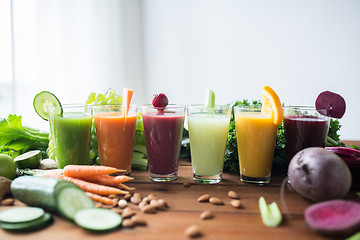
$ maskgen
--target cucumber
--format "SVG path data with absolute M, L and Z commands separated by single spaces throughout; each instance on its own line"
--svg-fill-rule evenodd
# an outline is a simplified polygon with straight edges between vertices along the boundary
M 73 220 L 76 213 L 80 210 L 84 208 L 91 208 L 95 207 L 93 202 L 81 189 L 77 188 L 66 188 L 59 192 L 59 193 L 57 197 L 57 202 L 58 212 L 64 217 L 68 219 Z
M 29 169 L 36 168 L 40 165 L 40 163 L 41 159 L 42 161 L 42 154 L 40 150 L 33 150 L 22 154 L 18 156 L 14 159 L 15 163 L 16 164 L 18 168 L 22 169 L 31 168 Z
M 53 93 L 46 91 L 42 91 L 35 96 L 33 101 L 33 105 L 36 112 L 40 117 L 47 121 L 49 120 L 49 114 L 48 107 L 59 107 L 58 114 L 62 114 L 62 110 L 60 101 L 59 100 Z
M 86 208 L 88 209 L 83 209 L 78 211 L 75 215 L 74 219 L 76 224 L 83 228 L 87 230 L 98 232 L 101 232 L 113 230 L 117 228 L 121 225 L 122 221 L 122 217 L 118 214 L 108 209 L 94 208 Z
M 16 207 L 18 208 L 13 208 L 5 210 L 0 213 L 0 222 L 5 223 L 19 223 L 32 221 L 41 218 L 44 214 L 45 213 L 43 209 L 36 207 Z
M 3 223 L 5 222 L 0 223 L 0 227 L 6 230 L 11 231 L 16 231 L 21 232 L 37 230 L 45 227 L 49 225 L 53 222 L 53 219 L 50 213 L 44 213 L 43 216 L 35 220 L 30 221 L 26 222 L 12 223 Z

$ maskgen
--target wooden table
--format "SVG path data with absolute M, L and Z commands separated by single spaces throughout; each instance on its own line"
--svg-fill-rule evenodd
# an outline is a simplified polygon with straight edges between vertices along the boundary
M 267 202 L 277 202 L 283 214 L 286 214 L 280 200 L 280 186 L 284 176 L 277 175 L 273 176 L 269 185 L 265 186 L 256 186 L 245 184 L 239 181 L 239 175 L 225 173 L 221 184 L 207 185 L 195 184 L 192 179 L 192 172 L 190 162 L 182 160 L 180 163 L 178 180 L 170 183 L 156 183 L 149 181 L 147 172 L 135 171 L 131 174 L 136 178 L 128 185 L 136 188 L 135 192 L 139 193 L 143 196 L 153 193 L 157 196 L 166 200 L 170 207 L 165 211 L 160 211 L 154 214 L 144 214 L 137 209 L 137 214 L 144 217 L 147 222 L 147 227 L 136 227 L 132 229 L 120 229 L 106 234 L 96 234 L 90 233 L 54 214 L 54 223 L 45 229 L 30 233 L 16 234 L 0 230 L 0 240 L 24 239 L 49 240 L 54 240 L 58 239 L 65 240 L 115 239 L 119 240 L 124 239 L 188 239 L 183 231 L 192 224 L 196 224 L 203 230 L 203 236 L 197 239 L 213 239 L 218 240 L 239 239 L 330 239 L 316 234 L 305 224 L 303 212 L 311 203 L 296 193 L 286 189 L 285 194 L 286 203 L 291 216 L 291 220 L 284 219 L 283 223 L 277 228 L 268 228 L 262 223 L 258 207 L 258 200 L 260 196 L 264 196 Z M 216 206 L 209 203 L 199 203 L 196 198 L 205 193 L 224 199 L 225 205 L 221 206 Z M 242 208 L 236 209 L 230 206 L 230 200 L 227 196 L 229 189 L 237 192 L 242 202 Z M 203 210 L 210 210 L 214 213 L 215 217 L 209 220 L 201 220 L 199 216 Z M 359 182 L 355 182 L 347 198 L 356 198 L 356 192 L 360 191 Z M 184 181 L 191 181 L 192 185 L 188 187 L 183 186 Z M 0 211 L 8 207 L 1 206 Z M 138 208 L 133 204 L 134 209 Z

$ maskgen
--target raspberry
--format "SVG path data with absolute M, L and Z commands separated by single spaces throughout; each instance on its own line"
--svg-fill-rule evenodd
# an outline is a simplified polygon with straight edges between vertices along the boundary
M 152 98 L 152 104 L 154 107 L 161 108 L 165 108 L 168 104 L 168 99 L 166 95 L 162 93 L 158 93 L 160 94 L 155 94 Z

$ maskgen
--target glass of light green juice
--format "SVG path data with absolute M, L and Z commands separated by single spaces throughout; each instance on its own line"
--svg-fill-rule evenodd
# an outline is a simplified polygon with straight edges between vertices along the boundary
M 222 179 L 224 160 L 231 113 L 231 107 L 217 105 L 213 108 L 209 108 L 202 105 L 192 105 L 187 107 L 187 115 L 190 145 L 191 157 L 193 173 L 193 179 L 197 182 L 210 184 L 219 183 Z
M 89 148 L 89 141 L 92 116 L 92 110 L 90 106 L 82 105 L 69 105 L 65 104 L 60 107 L 49 107 L 49 112 L 51 132 L 53 138 L 55 158 L 57 163 L 57 167 L 61 169 L 68 165 L 74 164 L 79 165 L 85 165 L 90 163 L 88 158 Z

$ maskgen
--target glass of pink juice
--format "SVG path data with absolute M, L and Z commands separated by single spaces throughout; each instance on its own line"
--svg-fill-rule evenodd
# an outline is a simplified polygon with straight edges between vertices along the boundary
M 287 161 L 289 163 L 294 155 L 301 150 L 310 147 L 325 147 L 325 144 L 328 132 L 329 126 L 329 122 L 330 118 L 324 115 L 328 111 L 324 109 L 320 110 L 316 110 L 315 107 L 307 106 L 288 106 L 283 108 L 284 112 L 284 124 L 286 144 Z
M 157 182 L 162 182 L 171 181 L 177 179 L 178 162 L 185 114 L 185 107 L 176 105 L 169 104 L 165 109 L 156 108 L 151 105 L 146 105 L 142 106 L 143 121 L 147 153 L 148 160 L 149 176 L 150 179 Z

